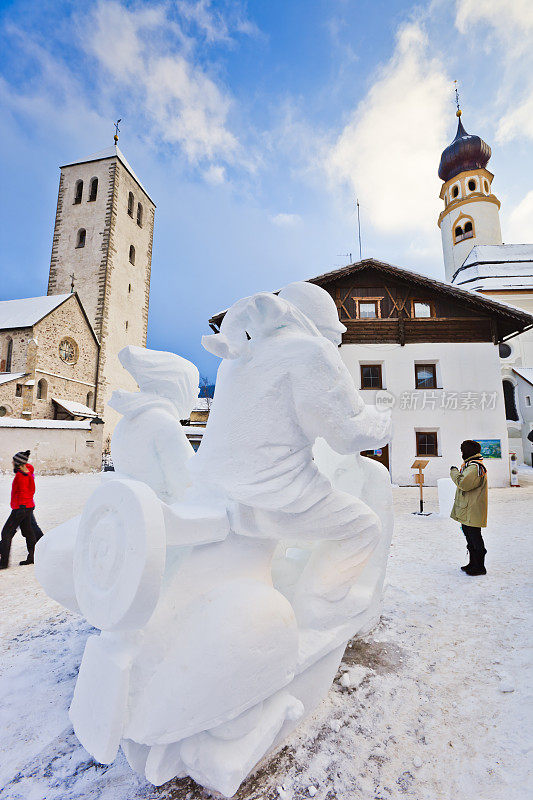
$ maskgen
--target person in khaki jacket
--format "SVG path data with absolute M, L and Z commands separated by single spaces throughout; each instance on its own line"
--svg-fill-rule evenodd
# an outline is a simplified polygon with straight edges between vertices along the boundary
M 484 561 L 486 550 L 480 528 L 487 526 L 488 495 L 487 472 L 483 462 L 480 444 L 472 440 L 464 440 L 461 445 L 463 463 L 460 469 L 452 465 L 450 471 L 450 477 L 457 486 L 454 503 L 450 517 L 460 523 L 467 542 L 467 547 L 470 557 L 469 563 L 461 568 L 466 574 L 473 576 L 486 574 Z

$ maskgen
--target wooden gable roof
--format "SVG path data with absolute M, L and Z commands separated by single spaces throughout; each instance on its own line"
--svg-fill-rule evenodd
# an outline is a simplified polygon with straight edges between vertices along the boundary
M 427 341 L 442 342 L 474 342 L 491 341 L 496 344 L 533 327 L 533 316 L 523 310 L 405 269 L 372 259 L 365 259 L 348 266 L 308 279 L 329 292 L 337 304 L 340 319 L 347 327 L 342 343 L 398 342 L 402 344 Z M 357 300 L 379 298 L 379 318 L 359 319 L 357 313 Z M 413 301 L 428 302 L 432 309 L 432 316 L 427 318 L 413 318 Z M 212 329 L 218 331 L 225 312 L 219 312 L 208 321 Z

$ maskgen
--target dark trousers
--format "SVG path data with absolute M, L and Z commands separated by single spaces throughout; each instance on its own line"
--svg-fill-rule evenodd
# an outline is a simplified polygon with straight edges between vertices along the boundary
M 33 530 L 31 521 L 32 509 L 24 507 L 12 510 L 1 532 L 0 551 L 0 562 L 2 566 L 8 566 L 12 539 L 19 527 L 26 540 L 29 553 L 33 554 L 35 546 L 35 535 Z
M 462 529 L 466 539 L 469 552 L 480 551 L 486 552 L 483 538 L 481 532 L 481 528 L 469 526 L 462 523 Z
M 30 522 L 31 520 L 31 527 L 33 535 L 33 542 L 27 539 L 26 540 L 28 552 L 29 555 L 33 554 L 36 544 L 43 535 L 43 533 L 38 524 L 35 517 L 34 513 L 35 509 L 31 509 Z

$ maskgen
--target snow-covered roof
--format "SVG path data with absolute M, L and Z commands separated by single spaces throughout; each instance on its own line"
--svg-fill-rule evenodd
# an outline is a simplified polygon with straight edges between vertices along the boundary
M 474 246 L 465 260 L 462 266 L 467 266 L 474 263 L 483 263 L 487 264 L 496 263 L 508 263 L 533 262 L 533 244 L 502 244 L 500 245 L 478 245 Z
M 15 428 L 59 429 L 77 429 L 90 430 L 92 424 L 87 420 L 74 420 L 35 419 L 27 420 L 18 418 L 6 417 L 0 417 L 0 427 Z
M 205 434 L 206 428 L 205 426 L 183 426 L 183 429 L 187 437 L 188 436 L 202 436 Z
M 532 385 L 533 385 L 533 367 L 513 367 L 513 371 L 521 377 Z
M 151 200 L 150 196 L 120 149 L 117 145 L 113 144 L 113 145 L 79 160 L 75 160 L 64 165 L 61 168 L 78 164 L 82 164 L 94 161 L 104 160 L 108 158 L 117 157 L 139 186 L 149 198 Z
M 28 373 L 14 373 L 8 372 L 10 373 L 0 373 L 0 385 L 5 384 L 11 381 L 19 379 L 23 377 Z
M 472 248 L 468 256 L 455 273 L 452 279 L 454 285 L 480 290 L 487 289 L 533 289 L 533 244 L 503 244 L 501 245 L 478 245 Z
M 70 294 L 62 294 L 20 299 L 0 301 L 0 329 L 20 328 L 31 327 L 64 302 L 72 295 Z
M 92 409 L 81 403 L 74 401 L 53 397 L 52 400 L 70 414 L 74 416 L 92 417 L 96 417 L 97 413 Z

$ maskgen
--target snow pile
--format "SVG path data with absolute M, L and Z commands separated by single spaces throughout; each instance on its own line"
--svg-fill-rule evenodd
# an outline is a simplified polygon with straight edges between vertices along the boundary
M 436 517 L 414 518 L 410 512 L 417 507 L 417 489 L 395 489 L 396 532 L 390 559 L 382 623 L 369 638 L 349 642 L 341 667 L 368 673 L 355 688 L 346 689 L 336 680 L 325 701 L 274 757 L 264 763 L 240 788 L 236 800 L 274 800 L 278 786 L 295 800 L 310 797 L 326 800 L 385 798 L 392 800 L 436 798 L 499 800 L 528 800 L 529 705 L 533 684 L 527 645 L 531 632 L 528 575 L 533 546 L 530 530 L 533 485 L 520 489 L 495 489 L 491 492 L 489 526 L 486 532 L 488 576 L 471 580 L 458 569 L 465 555 L 464 541 L 456 523 Z M 213 796 L 187 779 L 175 779 L 157 790 L 133 774 L 122 756 L 110 768 L 97 765 L 77 742 L 68 719 L 68 710 L 85 641 L 93 631 L 80 618 L 61 610 L 39 587 L 30 568 L 16 566 L 2 574 L 1 703 L 2 757 L 0 764 L 0 792 L 5 800 L 208 800 Z M 45 531 L 78 512 L 101 479 L 97 474 L 38 478 L 37 518 Z M 5 517 L 9 507 L 10 476 L 0 476 L 0 499 Z M 25 555 L 24 539 L 17 535 L 13 544 L 14 564 Z M 427 509 L 437 511 L 437 490 L 427 489 Z

